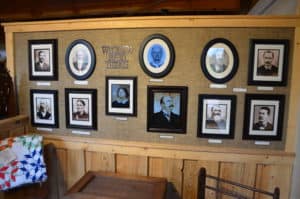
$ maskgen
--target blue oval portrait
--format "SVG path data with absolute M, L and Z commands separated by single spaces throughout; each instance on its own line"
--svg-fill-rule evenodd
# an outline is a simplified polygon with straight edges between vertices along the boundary
M 155 45 L 151 46 L 148 52 L 147 58 L 148 58 L 149 63 L 152 67 L 157 68 L 161 67 L 164 63 L 166 58 L 166 54 L 165 50 L 162 46 L 158 44 L 153 44 Z

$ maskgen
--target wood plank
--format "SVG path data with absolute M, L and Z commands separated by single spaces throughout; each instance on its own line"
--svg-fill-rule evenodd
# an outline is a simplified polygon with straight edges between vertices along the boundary
M 111 153 L 93 152 L 86 151 L 85 154 L 86 167 L 86 171 L 104 171 L 115 172 L 115 155 Z
M 85 164 L 84 151 L 82 150 L 67 150 L 66 154 L 67 168 L 66 172 L 67 180 L 66 178 L 67 188 L 69 188 L 85 174 Z
M 290 152 L 294 152 L 296 151 L 297 131 L 298 131 L 300 126 L 298 121 L 300 116 L 299 110 L 300 94 L 300 88 L 299 84 L 300 70 L 299 66 L 300 60 L 300 27 L 299 27 L 295 29 L 294 41 L 294 45 L 293 56 L 292 66 L 291 70 L 290 87 L 290 96 L 294 96 L 287 99 L 290 100 L 286 102 L 286 106 L 288 106 L 288 112 L 287 118 L 288 116 L 287 128 L 286 132 L 288 132 L 288 136 L 286 137 L 285 150 L 285 151 Z
M 207 174 L 215 176 L 218 176 L 219 172 L 219 162 L 217 161 L 200 161 L 188 160 L 184 160 L 183 179 L 183 198 L 188 199 L 193 199 L 197 198 L 198 175 L 201 167 L 207 168 L 206 169 Z M 206 190 L 205 196 L 207 196 L 205 198 L 210 199 L 214 199 L 217 197 L 216 196 L 215 192 L 210 190 Z M 213 187 L 216 187 L 216 183 L 214 180 L 208 179 L 206 184 Z
M 68 178 L 67 173 L 67 150 L 65 149 L 56 149 L 56 151 L 58 159 L 58 170 L 63 174 L 62 178 L 62 182 L 61 183 L 59 187 L 58 185 L 58 191 L 60 196 L 62 196 L 66 193 L 67 189 L 67 183 L 66 179 Z
M 291 184 L 292 166 L 282 165 L 266 165 L 260 164 L 257 166 L 256 183 L 256 187 L 260 189 L 265 190 L 269 192 L 273 192 L 276 186 L 280 188 L 280 198 L 289 198 Z M 266 199 L 270 198 L 260 194 L 255 194 L 255 199 Z
M 147 169 L 148 171 L 148 159 L 146 156 L 142 156 L 126 155 L 117 154 L 116 157 L 116 171 L 119 173 L 127 174 L 132 175 L 136 175 L 147 176 L 148 174 Z
M 14 32 L 31 32 L 50 31 L 83 30 L 99 29 L 126 28 L 168 28 L 177 27 L 175 28 L 184 27 L 259 27 L 295 27 L 300 26 L 300 16 L 282 16 L 278 17 L 262 16 L 251 16 L 245 15 L 233 16 L 227 15 L 225 16 L 160 16 L 138 17 L 103 18 L 98 18 L 74 20 L 57 20 L 49 21 L 27 22 L 6 23 L 2 23 L 6 34 Z M 12 51 L 10 55 L 14 55 Z
M 244 162 L 253 163 L 276 164 L 292 164 L 296 154 L 279 151 L 251 149 L 223 148 L 221 152 L 218 147 L 192 146 L 169 144 L 164 144 L 128 141 L 113 140 L 109 140 L 98 138 L 88 138 L 69 136 L 64 136 L 45 134 L 45 143 L 54 143 L 57 148 L 61 148 L 80 149 L 89 151 L 125 154 L 137 156 L 141 156 L 158 157 L 174 159 L 187 159 L 196 160 L 217 161 Z
M 171 182 L 174 187 L 179 195 L 180 197 L 182 194 L 182 184 L 183 172 L 182 174 L 183 166 L 183 160 L 178 159 L 158 158 L 151 157 L 150 159 L 149 157 L 149 176 L 158 177 L 162 177 L 167 178 L 168 182 Z
M 255 185 L 256 164 L 237 163 L 225 162 L 221 162 L 220 165 L 220 178 L 221 178 L 238 183 L 254 187 Z M 219 187 L 226 189 L 239 193 L 250 198 L 253 196 L 253 193 L 244 189 L 236 187 L 236 186 L 220 183 Z M 231 198 L 232 197 L 225 196 L 220 197 L 223 199 Z

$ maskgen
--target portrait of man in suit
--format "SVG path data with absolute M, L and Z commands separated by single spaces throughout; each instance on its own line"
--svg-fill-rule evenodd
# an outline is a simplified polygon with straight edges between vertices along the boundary
M 161 128 L 176 129 L 181 127 L 180 116 L 180 114 L 174 112 L 175 107 L 174 98 L 170 95 L 166 94 L 166 95 L 161 96 L 159 101 L 160 109 L 158 112 L 154 112 L 152 115 L 151 121 L 153 126 Z
M 36 50 L 37 57 L 36 55 L 36 57 L 35 68 L 34 68 L 36 72 L 48 72 L 50 71 L 49 58 L 49 50 Z
M 256 113 L 257 117 L 256 122 L 254 122 L 253 126 L 253 130 L 273 131 L 273 122 L 271 118 L 271 106 L 258 106 L 257 109 L 258 109 L 258 113 Z
M 224 48 L 212 48 L 213 53 L 211 55 L 211 59 L 210 66 L 213 71 L 217 73 L 220 73 L 225 71 L 228 65 L 228 55 Z
M 164 50 L 162 46 L 158 44 L 154 44 L 150 49 L 149 55 L 148 57 L 150 65 L 155 68 L 159 68 L 160 67 L 164 64 L 165 60 L 165 55 Z
M 212 105 L 207 107 L 207 111 L 206 116 L 207 114 L 206 124 L 206 128 L 209 129 L 226 129 L 226 109 L 226 105 L 214 104 Z
M 257 75 L 260 76 L 277 76 L 278 74 L 278 66 L 275 60 L 275 55 L 273 50 L 259 50 L 259 54 L 263 54 L 262 55 L 260 58 L 259 63 L 261 63 L 257 68 Z
M 47 120 L 51 119 L 52 114 L 51 113 L 48 101 L 50 100 L 48 99 L 49 100 L 45 99 L 40 99 L 38 104 L 37 105 L 37 112 L 36 114 L 38 119 Z
M 87 57 L 87 55 L 85 51 L 81 49 L 78 49 L 75 53 L 73 64 L 73 65 L 75 69 L 79 74 L 84 73 L 87 68 L 88 64 Z

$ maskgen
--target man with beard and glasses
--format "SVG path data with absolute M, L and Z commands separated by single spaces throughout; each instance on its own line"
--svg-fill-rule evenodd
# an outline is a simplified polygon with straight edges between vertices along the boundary
M 278 74 L 278 67 L 272 64 L 272 63 L 274 59 L 274 53 L 272 51 L 268 50 L 266 50 L 263 54 L 263 58 L 264 64 L 258 67 L 257 70 L 257 75 L 266 76 L 277 76 Z
M 270 112 L 270 108 L 266 106 L 264 106 L 260 108 L 258 115 L 258 122 L 253 125 L 253 130 L 267 130 L 272 131 L 273 129 L 273 125 L 269 122 Z
M 177 114 L 173 112 L 172 112 L 174 108 L 174 102 L 172 97 L 168 95 L 161 97 L 160 102 L 161 110 L 158 112 L 153 114 L 152 116 L 153 126 L 161 128 L 168 128 L 175 129 L 180 128 L 180 116 Z
M 151 58 L 150 65 L 154 67 L 154 68 L 158 68 L 163 65 L 164 62 L 163 57 L 163 50 L 161 46 L 159 45 L 154 45 L 151 49 Z
M 226 122 L 222 116 L 222 110 L 220 105 L 213 105 L 211 108 L 211 117 L 209 117 L 206 121 L 206 128 L 211 129 L 226 129 Z
M 40 119 L 47 119 L 45 120 L 51 119 L 51 114 L 48 110 L 48 106 L 46 102 L 42 101 L 41 101 L 38 107 L 37 117 Z

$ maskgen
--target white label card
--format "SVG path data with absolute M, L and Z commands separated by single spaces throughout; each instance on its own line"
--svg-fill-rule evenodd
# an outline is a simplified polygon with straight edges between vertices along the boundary
M 76 80 L 75 82 L 74 80 L 74 84 L 79 85 L 88 85 L 88 81 L 80 81 Z
M 210 84 L 209 87 L 212 88 L 220 89 L 227 88 L 227 85 L 225 84 Z
M 37 86 L 51 86 L 51 83 L 49 82 L 37 82 L 37 84 L 36 82 Z
M 215 144 L 221 144 L 222 142 L 222 140 L 216 139 L 208 139 L 208 143 Z
M 163 139 L 174 139 L 174 136 L 170 135 L 160 135 L 160 138 Z

